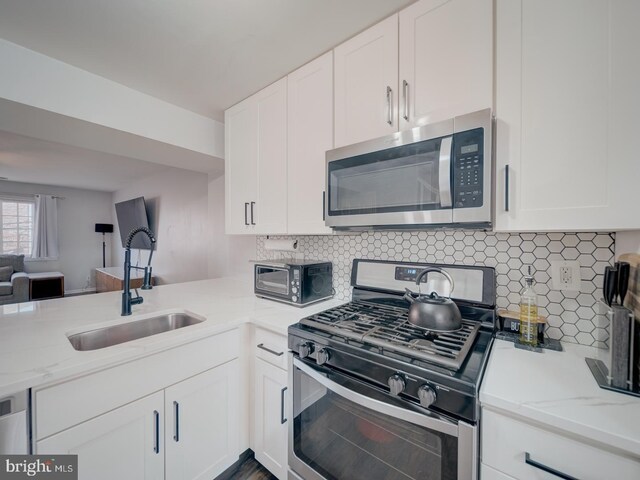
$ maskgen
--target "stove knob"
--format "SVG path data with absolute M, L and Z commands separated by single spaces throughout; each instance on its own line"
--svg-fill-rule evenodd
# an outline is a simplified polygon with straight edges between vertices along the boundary
M 312 353 L 313 349 L 313 344 L 309 342 L 307 342 L 298 345 L 298 353 L 301 359 L 306 357 L 310 355 Z
M 388 378 L 388 384 L 390 388 L 390 393 L 395 396 L 399 395 L 405 388 L 406 384 L 404 378 L 399 374 L 395 374 Z
M 426 385 L 422 385 L 418 390 L 418 396 L 420 401 L 420 405 L 426 408 L 432 405 L 436 400 L 436 394 L 434 390 L 430 386 Z
M 326 348 L 322 348 L 317 352 L 316 359 L 318 365 L 322 365 L 326 363 L 330 358 L 330 354 L 328 350 Z

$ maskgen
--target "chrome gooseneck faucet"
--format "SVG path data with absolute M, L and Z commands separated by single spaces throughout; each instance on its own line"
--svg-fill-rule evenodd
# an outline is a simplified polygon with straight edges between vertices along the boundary
M 136 297 L 132 299 L 130 284 L 130 273 L 132 268 L 140 270 L 144 270 L 144 276 L 142 290 L 148 290 L 152 288 L 151 281 L 151 272 L 152 274 L 151 262 L 156 240 L 152 231 L 145 227 L 138 227 L 130 232 L 125 245 L 124 278 L 123 292 L 122 297 L 122 309 L 121 316 L 127 316 L 132 314 L 131 306 L 143 303 L 143 298 L 136 293 Z M 151 248 L 147 266 L 141 267 L 131 265 L 131 244 L 134 237 L 139 233 L 143 233 L 147 235 L 151 242 Z

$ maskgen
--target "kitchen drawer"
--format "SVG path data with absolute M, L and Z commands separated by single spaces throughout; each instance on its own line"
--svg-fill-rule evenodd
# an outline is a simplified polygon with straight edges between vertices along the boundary
M 240 335 L 238 328 L 184 345 L 65 382 L 34 390 L 33 396 L 35 420 L 35 439 L 39 440 L 160 390 L 238 357 L 240 349 Z
M 287 337 L 261 328 L 256 328 L 254 340 L 255 345 L 254 350 L 257 357 L 275 366 L 287 370 L 287 352 L 288 350 Z
M 540 427 L 526 423 L 483 408 L 482 425 L 482 463 L 516 479 L 553 479 L 558 478 L 538 468 L 525 463 L 525 454 L 529 453 L 530 459 L 572 477 L 587 480 L 615 479 L 620 480 L 637 480 L 640 476 L 640 460 L 618 455 L 599 447 L 584 443 Z M 488 478 L 502 478 L 496 476 Z

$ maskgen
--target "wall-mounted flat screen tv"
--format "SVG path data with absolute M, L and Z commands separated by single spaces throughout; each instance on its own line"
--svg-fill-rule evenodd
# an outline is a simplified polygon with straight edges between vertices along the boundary
M 136 228 L 141 227 L 149 228 L 147 212 L 144 197 L 138 197 L 133 199 L 121 202 L 115 204 L 116 213 L 122 245 L 125 248 L 126 241 L 130 232 Z M 151 243 L 148 237 L 144 233 L 139 233 L 134 238 L 131 245 L 131 249 L 151 249 Z

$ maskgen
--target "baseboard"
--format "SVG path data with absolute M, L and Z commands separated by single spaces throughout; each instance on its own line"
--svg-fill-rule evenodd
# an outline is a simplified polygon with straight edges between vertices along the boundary
M 75 296 L 79 295 L 96 293 L 96 288 L 94 287 L 89 287 L 91 288 L 81 289 L 69 290 L 65 290 L 64 295 L 67 296 Z
M 238 460 L 213 480 L 227 480 L 231 479 L 236 472 L 243 463 L 250 459 L 255 457 L 254 450 L 248 449 L 241 453 Z

